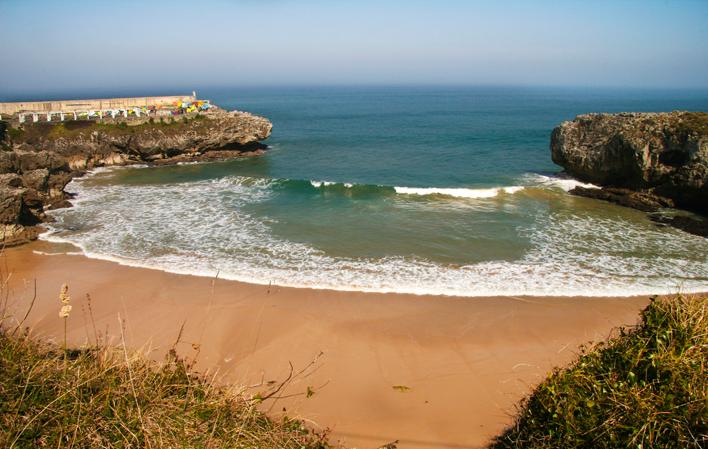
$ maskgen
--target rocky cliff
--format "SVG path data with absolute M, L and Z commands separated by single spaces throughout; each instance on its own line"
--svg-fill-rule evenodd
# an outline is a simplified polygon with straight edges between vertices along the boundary
M 93 167 L 138 164 L 167 164 L 188 161 L 211 160 L 262 154 L 265 147 L 261 142 L 270 136 L 272 125 L 267 119 L 243 112 L 227 112 L 219 110 L 211 113 L 164 120 L 136 119 L 126 122 L 102 123 L 91 121 L 76 121 L 60 123 L 35 123 L 14 127 L 0 121 L 0 240 L 6 245 L 21 243 L 36 238 L 37 229 L 33 226 L 48 219 L 45 211 L 50 208 L 68 206 L 67 195 L 63 189 L 73 177 L 80 176 Z
M 671 112 L 661 113 L 591 114 L 578 116 L 572 121 L 565 122 L 553 130 L 551 141 L 552 159 L 571 175 L 583 181 L 599 185 L 646 192 L 671 200 L 678 206 L 686 209 L 708 211 L 708 113 Z
M 603 186 L 602 190 L 577 188 L 570 193 L 611 201 L 650 212 L 667 207 L 677 207 L 705 214 L 708 210 L 708 113 L 698 112 L 672 112 L 668 113 L 633 113 L 580 115 L 571 121 L 564 122 L 553 131 L 551 139 L 552 160 L 563 167 L 568 174 L 583 181 Z

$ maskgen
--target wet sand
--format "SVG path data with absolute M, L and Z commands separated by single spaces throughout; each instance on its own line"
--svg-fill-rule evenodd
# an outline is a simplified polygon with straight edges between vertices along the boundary
M 320 427 L 329 427 L 344 447 L 375 448 L 398 439 L 400 448 L 478 448 L 511 423 L 517 402 L 554 367 L 571 362 L 581 344 L 606 338 L 615 326 L 636 324 L 639 311 L 649 302 L 647 297 L 618 298 L 512 297 L 463 298 L 350 292 L 272 287 L 129 267 L 76 255 L 40 255 L 35 251 L 56 252 L 58 246 L 44 242 L 4 250 L 3 263 L 12 274 L 10 280 L 11 306 L 17 315 L 23 315 L 32 297 L 36 278 L 37 298 L 27 323 L 40 338 L 61 340 L 64 326 L 58 317 L 60 285 L 69 283 L 74 309 L 69 321 L 69 341 L 77 345 L 94 341 L 96 333 L 108 333 L 115 342 L 120 340 L 119 316 L 126 321 L 125 339 L 129 347 L 146 351 L 159 360 L 175 342 L 184 323 L 178 352 L 187 357 L 197 356 L 197 368 L 215 374 L 219 382 L 254 386 L 249 392 L 265 391 L 267 381 L 284 381 L 293 365 L 295 371 L 306 369 L 280 395 L 295 396 L 265 403 L 267 411 L 301 417 Z M 91 295 L 95 326 L 89 318 L 85 296 Z M 316 393 L 308 399 L 303 393 L 311 386 Z

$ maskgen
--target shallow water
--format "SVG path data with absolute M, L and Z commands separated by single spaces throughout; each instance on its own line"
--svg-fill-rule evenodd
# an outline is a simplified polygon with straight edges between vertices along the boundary
M 251 282 L 310 287 L 473 296 L 518 294 L 539 295 L 620 295 L 708 290 L 708 240 L 652 224 L 641 212 L 566 194 L 578 182 L 557 177 L 560 168 L 550 162 L 549 133 L 558 122 L 588 111 L 707 109 L 707 92 L 483 88 L 380 88 L 307 88 L 207 91 L 208 97 L 225 108 L 247 110 L 267 116 L 275 123 L 270 152 L 264 157 L 226 162 L 165 167 L 105 170 L 70 184 L 68 190 L 79 193 L 74 208 L 52 212 L 58 221 L 44 238 L 78 244 L 88 255 L 178 272 L 209 275 Z

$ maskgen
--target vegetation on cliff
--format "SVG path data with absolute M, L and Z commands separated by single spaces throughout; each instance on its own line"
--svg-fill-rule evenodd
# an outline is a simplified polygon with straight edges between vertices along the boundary
M 159 132 L 165 135 L 172 135 L 184 132 L 188 130 L 197 131 L 208 131 L 211 125 L 209 116 L 205 114 L 194 114 L 177 117 L 165 117 L 125 120 L 115 119 L 111 121 L 81 120 L 52 123 L 42 122 L 27 124 L 20 128 L 9 127 L 9 138 L 16 144 L 42 144 L 43 140 L 51 141 L 62 138 L 69 138 L 88 137 L 95 133 L 103 133 L 115 136 L 126 135 L 134 135 L 147 132 Z
M 705 371 L 708 358 L 708 318 L 706 314 L 707 296 L 678 296 L 653 300 L 642 313 L 640 325 L 630 330 L 620 329 L 618 336 L 584 351 L 569 368 L 556 370 L 522 403 L 520 413 L 514 425 L 496 439 L 492 447 L 496 449 L 510 448 L 703 448 L 708 444 L 708 378 Z
M 9 127 L 5 133 L 5 140 L 15 151 L 28 152 L 51 152 L 67 159 L 71 168 L 80 170 L 104 163 L 103 159 L 107 154 L 114 153 L 122 155 L 123 162 L 144 163 L 173 157 L 184 153 L 194 156 L 209 151 L 221 150 L 225 148 L 244 150 L 253 149 L 254 145 L 268 138 L 273 126 L 267 119 L 244 112 L 227 112 L 220 109 L 203 114 L 199 113 L 172 117 L 133 117 L 128 119 L 80 120 L 61 122 L 45 122 L 27 123 Z
M 268 418 L 255 407 L 261 399 L 247 397 L 243 392 L 218 386 L 192 370 L 191 365 L 171 352 L 165 363 L 152 362 L 140 354 L 127 352 L 122 348 L 104 346 L 65 350 L 56 345 L 40 343 L 25 335 L 5 329 L 0 329 L 0 448 L 67 447 L 138 448 L 222 448 L 323 449 L 329 447 L 324 436 L 308 430 L 301 421 L 287 418 L 276 420 Z

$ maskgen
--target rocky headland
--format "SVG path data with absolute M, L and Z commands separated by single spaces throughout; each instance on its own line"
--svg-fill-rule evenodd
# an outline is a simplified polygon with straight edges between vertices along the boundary
M 37 225 L 50 219 L 44 212 L 49 209 L 68 206 L 69 195 L 63 189 L 74 177 L 81 176 L 92 168 L 121 165 L 145 164 L 158 165 L 192 161 L 216 160 L 262 154 L 266 146 L 261 142 L 269 137 L 273 126 L 267 119 L 247 113 L 218 110 L 203 114 L 187 115 L 164 119 L 136 118 L 125 121 L 83 121 L 26 123 L 21 125 L 0 121 L 0 239 L 6 247 L 35 239 L 38 234 Z
M 699 235 L 708 236 L 708 222 L 705 217 L 708 212 L 708 112 L 674 112 L 664 113 L 589 114 L 577 116 L 574 120 L 565 122 L 553 130 L 550 147 L 553 161 L 564 168 L 568 174 L 582 181 L 598 185 L 601 189 L 578 187 L 572 190 L 572 194 L 609 201 L 648 212 L 653 220 L 661 224 L 669 224 Z M 675 214 L 674 208 L 690 211 L 695 215 Z

